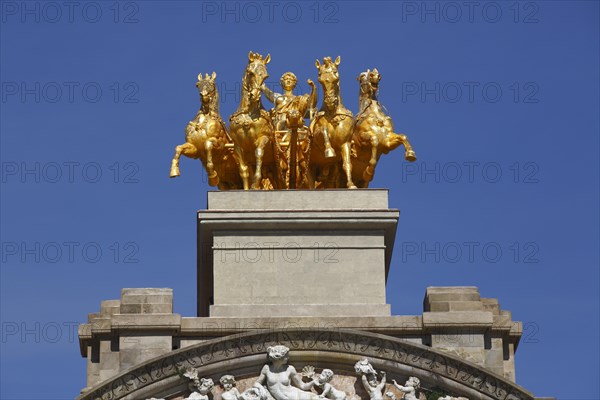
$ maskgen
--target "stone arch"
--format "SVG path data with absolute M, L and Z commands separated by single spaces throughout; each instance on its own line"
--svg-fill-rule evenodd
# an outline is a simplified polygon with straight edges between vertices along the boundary
M 413 375 L 420 379 L 424 388 L 433 387 L 445 390 L 449 393 L 466 397 L 472 400 L 533 400 L 534 396 L 526 390 L 502 377 L 456 357 L 425 346 L 389 336 L 347 329 L 320 329 L 298 328 L 272 330 L 232 335 L 186 347 L 148 361 L 129 369 L 81 394 L 77 400 L 126 400 L 156 398 L 177 398 L 187 390 L 188 380 L 180 376 L 180 370 L 192 367 L 198 369 L 201 377 L 212 377 L 216 383 L 221 375 L 231 374 L 240 379 L 256 377 L 266 361 L 266 350 L 269 345 L 282 344 L 290 347 L 290 363 L 300 367 L 309 364 L 319 368 L 330 368 L 340 375 L 355 376 L 354 367 L 355 361 L 367 357 L 376 369 L 386 371 L 389 383 L 393 379 L 401 380 Z

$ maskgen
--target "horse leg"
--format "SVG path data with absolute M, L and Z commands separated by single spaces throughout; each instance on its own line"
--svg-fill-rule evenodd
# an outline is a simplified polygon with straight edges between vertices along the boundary
M 377 163 L 377 153 L 379 142 L 378 137 L 374 134 L 370 137 L 371 151 L 371 157 L 369 161 L 369 165 L 368 165 L 363 173 L 363 178 L 365 182 L 364 187 L 368 187 L 369 182 L 373 179 L 374 174 Z
M 342 155 L 343 167 L 347 178 L 347 182 L 346 184 L 347 188 L 351 189 L 355 189 L 357 188 L 354 184 L 352 180 L 352 176 L 351 153 L 351 142 L 347 142 L 342 145 L 341 151 L 342 149 Z
M 403 134 L 397 134 L 393 133 L 386 141 L 386 146 L 387 150 L 386 153 L 397 148 L 400 144 L 404 145 L 405 149 L 405 159 L 410 162 L 416 161 L 416 155 L 409 141 L 407 136 Z
M 247 165 L 241 149 L 236 145 L 234 149 L 237 159 L 239 166 L 239 174 L 242 180 L 244 190 L 249 190 L 249 169 Z
M 330 138 L 326 127 L 323 127 L 323 132 L 322 132 L 324 140 L 325 152 L 325 158 L 332 158 L 336 156 L 336 154 L 330 143 Z
M 179 161 L 181 154 L 189 158 L 197 158 L 197 151 L 196 147 L 192 144 L 188 142 L 184 143 L 184 144 L 176 146 L 175 151 L 174 158 L 173 156 L 172 163 L 170 173 L 170 177 L 173 178 L 180 176 Z
M 206 163 L 206 168 L 208 176 L 208 182 L 210 186 L 217 186 L 219 182 L 219 178 L 214 166 L 213 160 L 213 156 L 212 151 L 214 147 L 214 144 L 212 140 L 208 140 L 204 143 L 207 158 Z
M 254 176 L 252 188 L 255 189 L 261 189 L 262 173 L 262 165 L 264 153 L 264 149 L 268 142 L 269 142 L 269 138 L 266 136 L 262 136 L 256 140 L 256 148 L 255 152 L 256 164 L 256 168 Z

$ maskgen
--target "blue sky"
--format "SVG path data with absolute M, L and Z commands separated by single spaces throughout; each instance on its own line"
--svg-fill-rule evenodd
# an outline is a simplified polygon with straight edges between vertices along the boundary
M 185 125 L 198 109 L 196 74 L 216 71 L 221 91 L 221 112 L 225 119 L 237 108 L 239 82 L 250 50 L 271 55 L 269 82 L 276 83 L 283 72 L 294 71 L 300 80 L 299 90 L 307 92 L 306 78 L 316 79 L 315 59 L 339 55 L 344 104 L 356 113 L 358 100 L 357 74 L 375 66 L 382 75 L 380 98 L 394 120 L 397 131 L 407 133 L 420 160 L 408 166 L 399 150 L 382 158 L 372 187 L 390 188 L 390 205 L 402 211 L 388 283 L 388 300 L 395 315 L 420 315 L 426 286 L 477 285 L 483 297 L 494 297 L 526 328 L 516 356 L 517 382 L 537 395 L 569 399 L 599 399 L 599 364 L 599 3 L 594 1 L 504 2 L 273 2 L 201 2 L 183 1 L 81 2 L 72 7 L 69 2 L 1 1 L 1 193 L 1 399 L 72 399 L 85 384 L 85 360 L 80 357 L 74 327 L 99 308 L 100 300 L 118 298 L 122 287 L 172 287 L 175 295 L 175 313 L 195 316 L 195 211 L 206 206 L 207 182 L 198 162 L 182 158 L 180 179 L 167 179 L 174 146 L 182 142 Z

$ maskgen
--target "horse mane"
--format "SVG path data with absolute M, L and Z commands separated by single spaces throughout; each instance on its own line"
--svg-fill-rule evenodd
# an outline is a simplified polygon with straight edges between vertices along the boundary
M 378 88 L 373 87 L 371 83 L 368 78 L 369 77 L 368 73 L 371 71 L 368 71 L 361 73 L 358 78 L 359 82 L 359 111 L 357 117 L 364 112 L 373 104 L 383 110 L 383 108 L 378 99 Z
M 215 94 L 211 103 L 209 106 L 209 110 L 217 114 L 218 115 L 220 115 L 220 111 L 219 94 L 218 88 L 215 82 Z
M 249 104 L 250 100 L 249 99 L 250 94 L 249 85 L 249 79 L 250 73 L 247 66 L 244 72 L 242 79 L 241 86 L 241 97 L 240 102 L 235 114 L 243 113 L 244 112 L 248 112 Z M 258 109 L 264 109 L 262 102 L 262 98 L 259 98 L 258 105 Z

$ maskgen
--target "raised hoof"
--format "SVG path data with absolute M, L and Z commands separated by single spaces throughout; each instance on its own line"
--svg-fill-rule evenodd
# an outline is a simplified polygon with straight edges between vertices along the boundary
M 329 148 L 325 150 L 325 158 L 334 158 L 336 155 L 335 151 L 331 148 Z
M 218 175 L 217 177 L 216 173 L 214 177 L 209 177 L 208 180 L 209 185 L 214 187 L 218 185 L 220 181 Z
M 412 150 L 408 150 L 405 155 L 405 159 L 410 162 L 412 162 L 416 161 L 417 158 L 415 152 Z
M 170 172 L 170 178 L 174 178 L 180 176 L 180 173 L 179 168 L 172 168 Z

